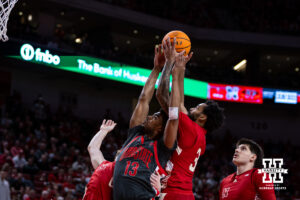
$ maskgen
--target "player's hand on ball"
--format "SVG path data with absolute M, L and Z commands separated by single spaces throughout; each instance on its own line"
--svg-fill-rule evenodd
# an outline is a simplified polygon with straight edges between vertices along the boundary
M 177 56 L 178 54 L 175 48 L 176 41 L 176 37 L 175 36 L 172 43 L 170 40 L 170 38 L 167 38 L 169 39 L 163 41 L 163 49 L 165 57 L 166 60 L 171 61 L 175 61 L 176 54 Z
M 174 68 L 184 68 L 184 70 L 187 63 L 192 57 L 193 56 L 193 52 L 192 51 L 189 55 L 185 56 L 184 53 L 185 55 L 185 51 L 184 51 L 180 52 L 180 53 L 176 55 L 175 60 L 175 64 Z
M 161 70 L 164 66 L 165 62 L 165 58 L 164 54 L 162 50 L 162 46 L 161 44 L 156 46 L 155 47 L 155 52 L 154 63 L 154 67 L 155 67 Z
M 106 119 L 104 119 L 100 128 L 100 130 L 106 131 L 108 132 L 112 131 L 117 124 L 118 123 L 113 122 L 115 121 L 109 120 L 106 121 Z

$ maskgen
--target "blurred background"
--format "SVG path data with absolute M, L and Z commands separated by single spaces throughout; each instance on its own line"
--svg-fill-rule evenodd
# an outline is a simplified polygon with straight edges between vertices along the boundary
M 236 141 L 243 137 L 252 138 L 262 145 L 268 158 L 283 158 L 288 174 L 283 176 L 285 189 L 276 191 L 277 199 L 284 200 L 300 199 L 299 171 L 300 119 L 300 2 L 296 0 L 231 0 L 225 1 L 207 0 L 165 1 L 127 0 L 19 0 L 11 12 L 8 24 L 9 41 L 0 45 L 0 164 L 1 176 L 9 182 L 11 199 L 35 200 L 58 199 L 81 199 L 86 185 L 93 171 L 88 155 L 87 146 L 92 137 L 98 130 L 103 118 L 114 119 L 118 124 L 116 129 L 106 137 L 102 149 L 107 160 L 113 160 L 116 151 L 125 140 L 130 117 L 143 85 L 143 77 L 147 77 L 153 66 L 154 46 L 160 43 L 165 34 L 172 30 L 182 30 L 190 37 L 194 56 L 188 64 L 185 77 L 196 81 L 185 85 L 185 91 L 192 90 L 185 97 L 186 107 L 190 108 L 208 99 L 217 100 L 221 106 L 225 108 L 226 120 L 224 126 L 217 132 L 207 135 L 207 148 L 204 156 L 200 157 L 194 177 L 194 193 L 197 200 L 218 200 L 218 189 L 221 179 L 236 170 L 231 162 Z M 110 76 L 108 71 L 96 73 L 89 71 L 89 67 L 95 68 L 95 62 L 104 69 L 122 70 L 123 78 Z M 157 111 L 160 107 L 154 97 L 149 113 Z M 86 65 L 80 66 L 78 59 L 84 60 Z M 131 74 L 125 77 L 125 70 Z

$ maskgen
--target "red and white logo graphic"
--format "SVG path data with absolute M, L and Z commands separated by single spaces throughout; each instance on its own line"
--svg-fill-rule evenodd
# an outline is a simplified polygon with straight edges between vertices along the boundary
M 224 188 L 222 192 L 222 198 L 224 198 L 228 197 L 228 193 L 230 189 L 230 187 L 226 188 Z

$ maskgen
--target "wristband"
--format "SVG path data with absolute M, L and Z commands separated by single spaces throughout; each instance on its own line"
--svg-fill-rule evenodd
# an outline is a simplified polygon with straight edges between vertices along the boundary
M 177 120 L 178 118 L 178 107 L 169 107 L 169 120 Z

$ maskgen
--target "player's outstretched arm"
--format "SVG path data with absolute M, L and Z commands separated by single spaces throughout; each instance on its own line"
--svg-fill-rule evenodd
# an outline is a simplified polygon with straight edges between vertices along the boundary
M 184 105 L 184 77 L 185 73 L 180 73 L 179 76 L 179 80 L 180 96 L 180 108 L 181 112 L 186 113 L 184 114 L 188 114 L 188 112 Z M 185 58 L 187 59 L 186 62 L 188 62 L 191 58 L 193 56 L 193 52 L 192 52 Z M 184 64 L 184 72 L 185 70 L 186 64 L 185 66 Z
M 156 92 L 156 97 L 161 107 L 165 112 L 166 113 L 168 113 L 169 101 L 169 94 L 170 80 L 170 76 L 172 68 L 174 65 L 175 61 L 175 57 L 178 53 L 176 51 L 175 46 L 176 42 L 176 38 L 175 37 L 172 43 L 170 42 L 170 38 L 168 38 L 168 39 L 164 41 L 162 45 L 163 45 L 164 55 L 166 61 L 159 81 L 158 88 Z
M 149 104 L 151 100 L 154 93 L 155 85 L 156 82 L 159 74 L 164 64 L 163 53 L 162 55 L 161 49 L 161 45 L 155 47 L 154 67 L 144 86 L 142 91 L 139 97 L 139 99 L 131 118 L 129 127 L 131 128 L 141 124 L 145 121 L 149 111 Z
M 100 129 L 94 137 L 93 137 L 88 146 L 88 150 L 93 168 L 96 169 L 105 159 L 100 149 L 101 147 L 102 142 L 106 136 L 108 132 L 112 131 L 116 125 L 117 124 L 113 122 L 115 121 L 109 120 L 107 121 L 104 119 L 100 128 Z
M 184 71 L 181 65 L 185 65 L 184 62 L 184 51 L 182 52 L 176 56 L 176 59 L 174 67 L 172 70 L 172 85 L 170 102 L 169 109 L 169 118 L 166 125 L 163 138 L 165 146 L 170 149 L 173 148 L 175 142 L 177 137 L 178 123 L 179 115 L 180 107 L 179 109 L 180 103 L 180 94 L 179 81 L 179 77 L 180 73 L 184 73 Z
M 177 135 L 178 125 L 179 111 L 181 111 L 180 104 L 181 104 L 180 81 L 180 76 L 185 73 L 185 67 L 187 62 L 191 59 L 192 55 L 184 56 L 185 50 L 177 55 L 176 56 L 175 64 L 173 69 L 172 70 L 172 87 L 170 103 L 169 110 L 169 118 L 167 124 L 165 128 L 164 137 L 164 141 L 165 145 L 169 148 L 173 148 Z

